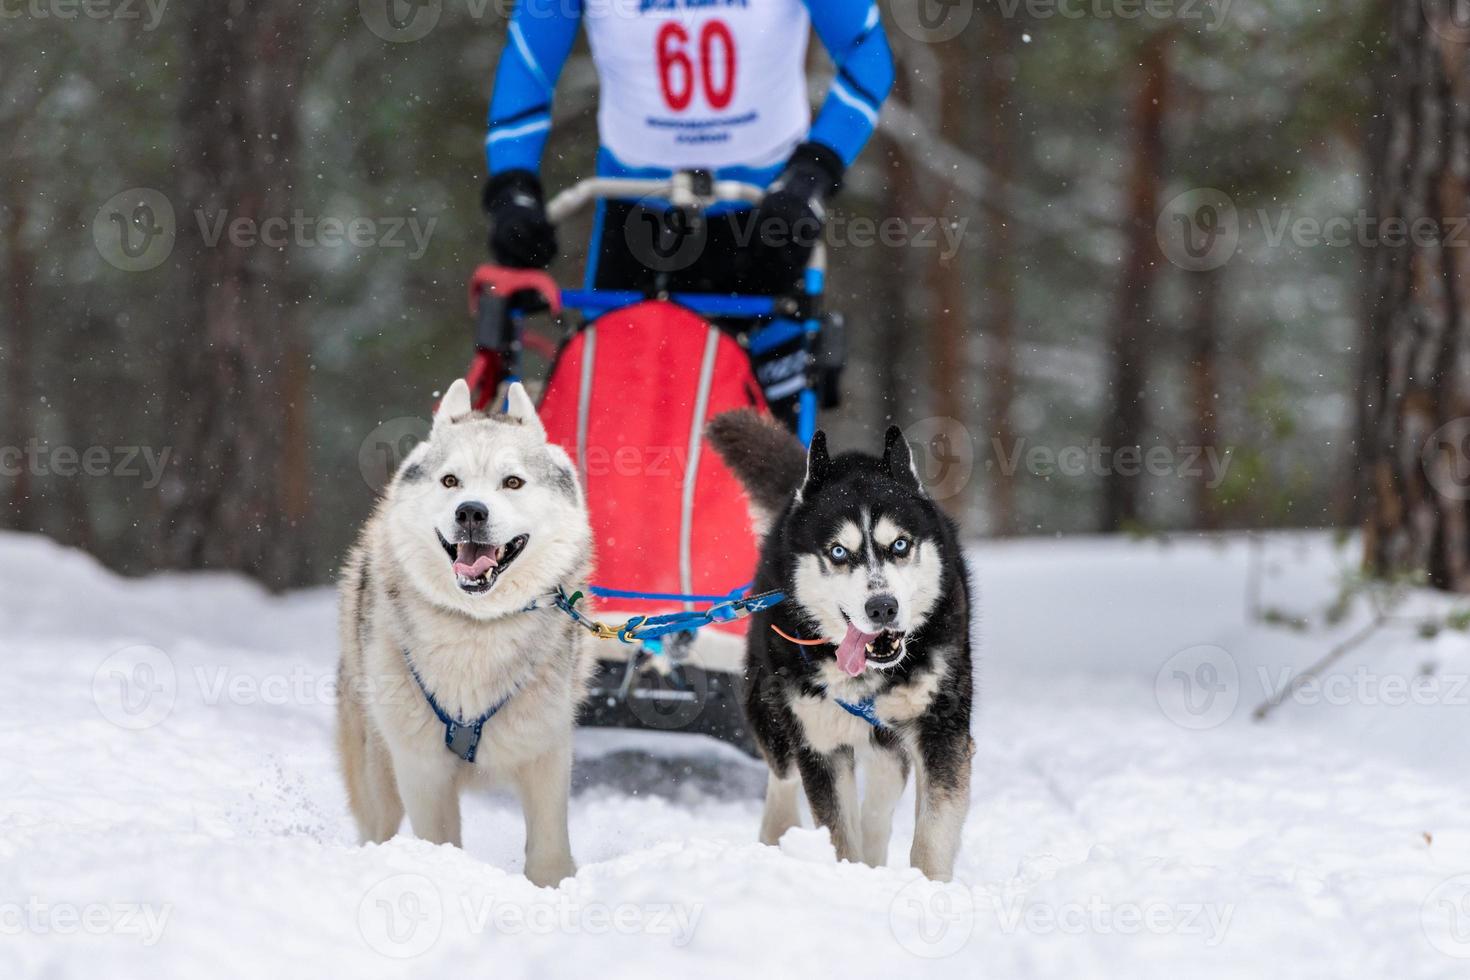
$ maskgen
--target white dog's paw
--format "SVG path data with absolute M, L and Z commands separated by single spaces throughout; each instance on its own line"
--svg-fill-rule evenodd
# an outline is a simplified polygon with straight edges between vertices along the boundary
M 552 859 L 534 860 L 528 859 L 525 869 L 525 876 L 537 887 L 556 887 L 562 881 L 575 875 L 577 870 L 574 861 L 568 855 Z

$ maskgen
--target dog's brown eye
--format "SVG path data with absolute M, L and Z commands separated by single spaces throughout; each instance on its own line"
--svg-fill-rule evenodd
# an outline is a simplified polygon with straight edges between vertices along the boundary
M 520 489 L 524 484 L 523 479 L 517 476 L 507 476 L 503 482 L 503 487 L 507 489 L 514 490 Z
M 441 484 L 446 488 L 454 488 L 459 486 L 460 482 L 457 477 L 452 474 L 446 474 L 441 480 Z

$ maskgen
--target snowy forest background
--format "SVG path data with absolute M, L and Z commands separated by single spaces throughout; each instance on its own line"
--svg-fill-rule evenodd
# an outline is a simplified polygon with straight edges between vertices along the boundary
M 1363 226 L 1378 204 L 1374 176 L 1389 157 L 1394 106 L 1429 104 L 1403 92 L 1404 66 L 1433 45 L 1442 89 L 1460 91 L 1456 0 L 1096 0 L 1062 4 L 1016 0 L 920 7 L 883 3 L 900 77 L 879 129 L 836 206 L 845 222 L 901 217 L 909 239 L 939 221 L 963 238 L 952 256 L 941 234 L 905 244 L 834 242 L 831 305 L 845 312 L 854 344 L 844 406 L 825 420 L 839 445 L 871 444 L 889 419 L 970 442 L 973 474 L 948 502 L 972 534 L 1002 535 L 1359 525 L 1367 515 L 1364 452 L 1383 372 L 1383 284 L 1397 262 Z M 158 567 L 241 568 L 276 586 L 326 581 L 374 497 L 374 444 L 405 435 L 470 355 L 463 281 L 484 253 L 481 138 L 509 0 L 302 4 L 294 0 L 72 4 L 30 0 L 6 5 L 0 32 L 0 371 L 0 446 L 40 445 L 53 465 L 0 476 L 0 525 L 50 534 L 130 573 Z M 559 85 L 545 181 L 554 190 L 592 172 L 596 84 L 582 39 Z M 1045 460 L 1090 444 L 1167 448 L 1181 466 L 1195 447 L 1216 450 L 1228 467 L 1141 477 L 1055 471 Z M 139 188 L 162 196 L 175 213 L 177 239 L 159 264 L 106 245 L 108 209 L 134 208 Z M 220 218 L 299 215 L 316 230 L 284 249 L 207 240 Z M 1465 148 L 1464 103 L 1449 97 L 1450 116 L 1420 119 L 1449 133 L 1425 174 L 1453 173 Z M 108 448 L 107 474 L 61 476 L 57 446 Z M 122 446 L 169 452 L 160 480 L 120 472 Z M 325 219 L 368 219 L 372 242 L 328 244 Z M 556 271 L 568 282 L 579 277 L 585 233 L 567 234 Z M 811 78 L 814 101 L 830 82 L 830 64 L 814 45 Z M 1341 238 L 1321 226 L 1336 217 L 1353 223 Z

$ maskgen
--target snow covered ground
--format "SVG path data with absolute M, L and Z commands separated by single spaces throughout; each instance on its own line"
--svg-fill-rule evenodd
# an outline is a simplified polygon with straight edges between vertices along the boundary
M 169 576 L 126 582 L 43 538 L 0 535 L 0 977 L 73 978 L 476 976 L 897 976 L 911 970 L 966 977 L 1463 977 L 1470 973 L 1470 778 L 1462 756 L 1470 704 L 1470 638 L 1452 629 L 1425 640 L 1417 624 L 1454 608 L 1450 600 L 1424 596 L 1261 724 L 1250 710 L 1287 677 L 1366 624 L 1366 605 L 1329 629 L 1322 617 L 1353 554 L 1322 535 L 1271 535 L 1257 547 L 1262 605 L 1311 624 L 1298 631 L 1248 617 L 1253 549 L 1241 540 L 1153 542 L 1087 539 L 980 545 L 974 554 L 983 607 L 973 806 L 954 885 L 933 885 L 905 866 L 913 809 L 902 806 L 889 868 L 836 865 L 823 833 L 796 830 L 776 849 L 754 843 L 763 772 L 738 752 L 695 737 L 583 731 L 571 826 L 581 873 L 558 889 L 536 889 L 520 876 L 521 818 L 509 796 L 467 799 L 465 851 L 399 838 L 383 846 L 357 847 L 331 752 L 334 599 L 326 590 L 274 599 L 230 576 Z

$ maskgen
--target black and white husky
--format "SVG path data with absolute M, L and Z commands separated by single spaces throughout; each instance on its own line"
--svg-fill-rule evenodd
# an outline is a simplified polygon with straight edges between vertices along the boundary
M 592 558 L 588 513 L 571 461 L 547 436 L 527 393 L 519 384 L 511 386 L 506 414 L 472 413 L 469 390 L 461 379 L 446 392 L 428 439 L 406 457 L 346 563 L 341 582 L 338 742 L 351 808 L 364 842 L 382 842 L 396 833 L 406 810 L 415 835 L 434 842 L 461 844 L 459 792 L 466 785 L 502 780 L 515 785 L 527 822 L 525 874 L 537 885 L 552 885 L 575 872 L 568 837 L 568 801 L 575 713 L 584 697 L 592 665 L 586 634 L 545 598 L 559 587 L 570 593 L 584 587 Z
M 789 433 L 750 411 L 722 414 L 710 424 L 710 440 L 747 489 L 758 524 L 768 525 L 754 589 L 785 591 L 787 601 L 753 617 L 748 638 L 744 704 L 749 725 L 770 767 L 760 840 L 771 845 L 798 822 L 798 777 L 817 823 L 829 829 L 838 858 L 880 865 L 886 860 L 893 813 L 912 766 L 917 774 L 917 818 L 910 862 L 934 880 L 950 880 L 969 803 L 972 694 L 969 581 L 955 527 L 922 489 L 900 429 L 889 428 L 881 458 L 855 452 L 829 457 L 824 434 L 818 431 L 807 454 Z M 864 763 L 867 793 L 859 806 L 855 769 L 859 759 Z

